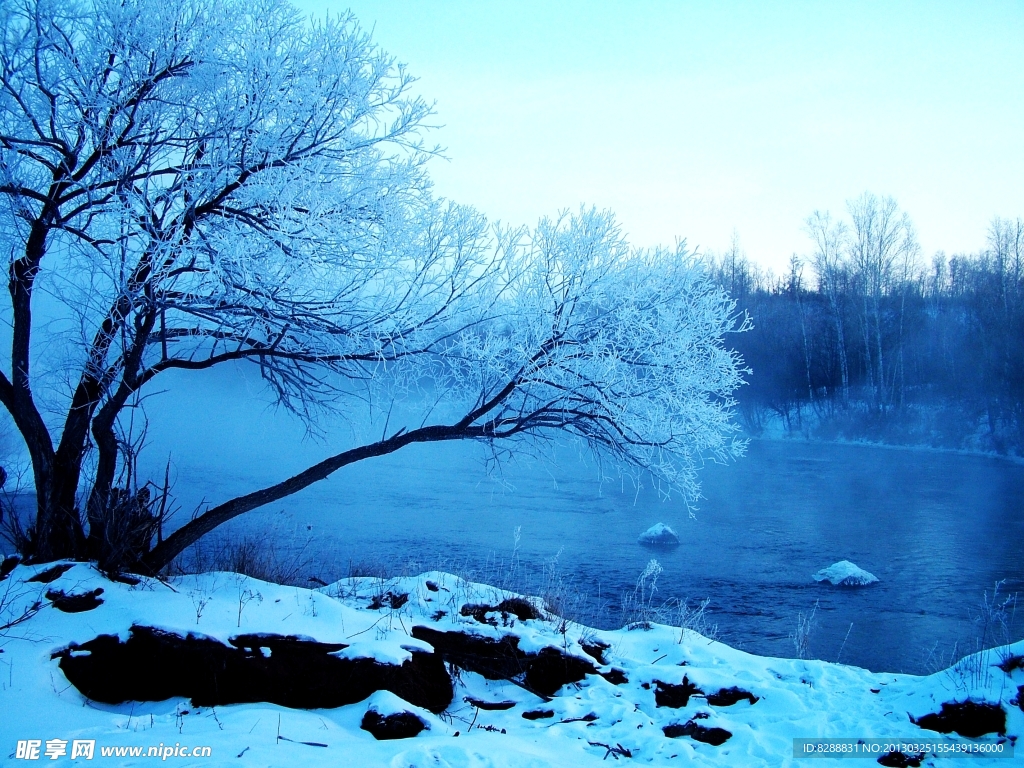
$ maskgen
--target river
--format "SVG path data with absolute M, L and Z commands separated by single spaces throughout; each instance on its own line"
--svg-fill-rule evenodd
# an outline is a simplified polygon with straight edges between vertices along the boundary
M 543 589 L 544 572 L 552 568 L 591 599 L 582 618 L 607 627 L 621 622 L 620 595 L 633 590 L 637 577 L 652 557 L 663 566 L 655 599 L 710 599 L 708 610 L 723 642 L 762 655 L 793 656 L 797 616 L 815 611 L 808 655 L 882 671 L 925 673 L 946 665 L 956 651 L 974 647 L 981 632 L 982 603 L 1000 581 L 1000 596 L 1024 592 L 1024 466 L 991 457 L 870 446 L 779 441 L 751 441 L 747 456 L 729 465 L 710 465 L 701 472 L 704 496 L 692 518 L 683 504 L 613 476 L 599 482 L 599 468 L 564 448 L 550 461 L 521 460 L 503 465 L 499 476 L 485 472 L 478 445 L 411 446 L 394 455 L 351 466 L 295 497 L 236 521 L 228 533 L 267 532 L 281 542 L 307 542 L 323 576 L 344 575 L 349 564 L 396 570 L 446 568 L 493 581 L 510 575 L 520 588 Z M 249 461 L 228 471 L 194 455 L 178 464 L 178 486 L 185 508 L 199 498 L 221 501 L 229 486 L 248 491 L 250 483 L 281 471 L 271 458 L 280 445 L 277 440 L 234 434 L 251 454 Z M 861 589 L 834 588 L 811 580 L 816 571 L 844 558 L 875 574 L 881 583 Z M 636 544 L 637 535 L 657 521 L 671 525 L 682 538 L 679 547 L 654 549 Z M 307 443 L 302 450 L 311 458 L 323 452 Z M 1019 615 L 1013 632 L 1020 638 L 1024 615 Z M 513 560 L 515 529 L 521 534 Z

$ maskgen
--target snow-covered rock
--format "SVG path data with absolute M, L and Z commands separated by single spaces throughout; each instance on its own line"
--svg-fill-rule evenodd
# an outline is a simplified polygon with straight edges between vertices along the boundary
M 838 586 L 864 586 L 876 583 L 880 580 L 872 574 L 860 568 L 848 560 L 843 560 L 819 571 L 812 576 L 816 582 L 826 582 Z
M 638 538 L 638 542 L 642 544 L 665 546 L 672 546 L 680 544 L 679 537 L 672 528 L 662 523 L 658 523 L 641 534 Z
M 415 737 L 423 731 L 431 729 L 430 720 L 435 719 L 425 710 L 411 705 L 389 691 L 381 690 L 371 695 L 367 702 L 367 710 L 359 726 L 370 733 L 378 740 L 395 740 Z

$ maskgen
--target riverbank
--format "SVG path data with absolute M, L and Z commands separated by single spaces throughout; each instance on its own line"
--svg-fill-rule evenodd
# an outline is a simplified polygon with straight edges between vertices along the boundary
M 765 434 L 757 436 L 749 436 L 747 439 L 753 442 L 780 442 L 873 448 L 905 452 L 916 452 L 990 459 L 1004 462 L 1017 466 L 1024 466 L 1024 456 L 976 449 L 937 447 L 921 443 L 892 443 L 872 441 L 867 439 L 850 439 L 813 437 L 800 432 L 785 432 L 777 434 Z
M 795 764 L 793 739 L 885 739 L 1006 749 L 1023 733 L 1024 642 L 968 657 L 954 667 L 927 677 L 882 674 L 819 661 L 767 658 L 744 653 L 685 629 L 645 622 L 641 609 L 628 629 L 601 631 L 563 620 L 535 600 L 439 572 L 392 580 L 353 577 L 316 589 L 280 586 L 229 573 L 182 576 L 165 583 L 150 579 L 108 580 L 87 563 L 17 568 L 1 583 L 5 629 L 2 638 L 2 749 L 14 759 L 36 739 L 43 759 L 48 745 L 69 763 L 75 742 L 94 743 L 95 750 L 210 748 L 210 756 L 173 760 L 177 765 L 302 765 L 501 766 L 596 765 L 611 757 L 645 762 L 743 766 Z M 139 762 L 127 755 L 104 758 L 104 765 L 127 765 Z M 380 730 L 407 737 L 381 741 L 370 732 Z M 884 764 L 912 765 L 892 754 Z
M 1013 435 L 992 433 L 981 417 L 968 418 L 964 413 L 935 406 L 909 405 L 902 410 L 880 415 L 873 413 L 862 404 L 824 414 L 812 407 L 795 409 L 786 415 L 760 410 L 755 417 L 748 408 L 740 420 L 750 439 L 797 440 L 844 445 L 863 445 L 908 450 L 934 451 L 959 455 L 999 458 L 1018 464 L 1024 464 L 1024 449 Z

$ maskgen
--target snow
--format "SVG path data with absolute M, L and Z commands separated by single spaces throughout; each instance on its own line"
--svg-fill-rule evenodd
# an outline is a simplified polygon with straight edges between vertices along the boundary
M 879 582 L 876 576 L 860 568 L 848 560 L 843 560 L 819 571 L 812 576 L 816 582 L 826 582 L 838 586 L 865 586 Z
M 655 545 L 679 545 L 679 537 L 672 528 L 665 524 L 659 522 L 648 529 L 638 537 L 638 542 L 642 544 Z
M 350 659 L 369 658 L 381 663 L 399 665 L 412 658 L 412 650 L 434 651 L 432 647 L 426 643 L 410 637 L 404 640 L 364 640 L 355 642 L 343 649 L 332 654 L 337 657 Z
M 406 712 L 414 713 L 426 722 L 432 719 L 432 715 L 426 710 L 409 704 L 394 694 L 388 691 L 377 691 L 366 700 L 368 711 L 375 711 L 384 716 Z
M 42 568 L 19 566 L 0 586 L 2 626 L 41 600 L 39 611 L 0 633 L 0 743 L 13 760 L 18 740 L 91 739 L 100 747 L 173 744 L 211 746 L 212 757 L 173 760 L 178 765 L 368 766 L 510 768 L 607 765 L 611 747 L 628 750 L 636 764 L 711 766 L 772 766 L 793 764 L 793 738 L 887 738 L 959 740 L 919 728 L 910 719 L 939 711 L 944 702 L 972 700 L 1002 704 L 1010 738 L 1024 734 L 1024 713 L 1012 699 L 1024 682 L 1024 668 L 995 666 L 1010 657 L 1024 655 L 1024 642 L 967 657 L 954 667 L 926 677 L 873 673 L 859 668 L 819 661 L 758 657 L 682 629 L 653 623 L 650 630 L 598 631 L 551 616 L 522 623 L 512 617 L 495 628 L 458 613 L 464 603 L 496 603 L 512 594 L 441 572 L 387 580 L 354 577 L 317 590 L 281 586 L 226 573 L 179 577 L 166 583 L 144 578 L 136 587 L 109 581 L 91 565 L 79 563 L 49 585 L 26 581 Z M 355 704 L 309 712 L 261 702 L 197 708 L 187 699 L 107 705 L 87 700 L 66 679 L 51 654 L 104 633 L 126 637 L 133 623 L 226 640 L 239 634 L 297 635 L 347 646 L 362 655 L 395 660 L 425 644 L 410 637 L 414 626 L 492 636 L 515 636 L 524 649 L 551 647 L 594 663 L 600 671 L 620 670 L 629 681 L 616 686 L 596 674 L 562 688 L 549 701 L 508 680 L 489 680 L 465 670 L 455 678 L 455 697 L 447 710 L 436 716 L 382 690 Z M 414 738 L 379 741 L 359 726 L 369 707 L 383 714 L 408 710 L 430 726 Z M 718 707 L 697 693 L 680 709 L 656 706 L 657 683 L 679 685 L 685 679 L 705 694 L 738 686 L 759 699 Z M 44 598 L 48 588 L 77 592 L 103 587 L 103 605 L 81 613 L 61 613 Z M 661 728 L 691 722 L 733 734 L 719 747 L 686 736 L 667 738 Z M 370 600 L 386 591 L 409 593 L 410 600 L 397 609 L 370 610 Z M 607 643 L 606 665 L 599 665 L 582 651 L 582 641 Z M 467 700 L 516 703 L 508 710 L 481 710 Z M 137 765 L 148 761 L 105 756 L 103 765 Z M 551 709 L 552 718 L 525 720 L 523 711 Z M 971 765 L 1008 765 L 1003 760 L 981 760 Z M 90 765 L 65 755 L 60 764 Z

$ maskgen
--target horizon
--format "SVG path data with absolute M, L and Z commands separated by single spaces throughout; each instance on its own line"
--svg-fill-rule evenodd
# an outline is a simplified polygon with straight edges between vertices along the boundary
M 701 252 L 728 250 L 735 232 L 746 255 L 761 267 L 783 273 L 792 254 L 809 255 L 812 246 L 802 229 L 815 209 L 846 217 L 846 202 L 866 192 L 894 197 L 914 222 L 925 261 L 938 251 L 968 253 L 982 250 L 991 219 L 1024 216 L 1024 155 L 1017 146 L 1024 129 L 1024 106 L 1015 98 L 1024 84 L 1024 4 L 1006 1 L 967 6 L 950 2 L 795 4 L 769 7 L 735 1 L 710 7 L 692 3 L 643 2 L 632 6 L 522 3 L 512 7 L 466 3 L 412 4 L 389 0 L 300 0 L 300 10 L 319 16 L 349 8 L 375 41 L 419 78 L 415 92 L 436 103 L 438 129 L 427 137 L 445 147 L 447 159 L 430 163 L 437 194 L 477 207 L 492 220 L 524 225 L 584 204 L 612 210 L 633 245 L 671 245 L 679 237 Z

